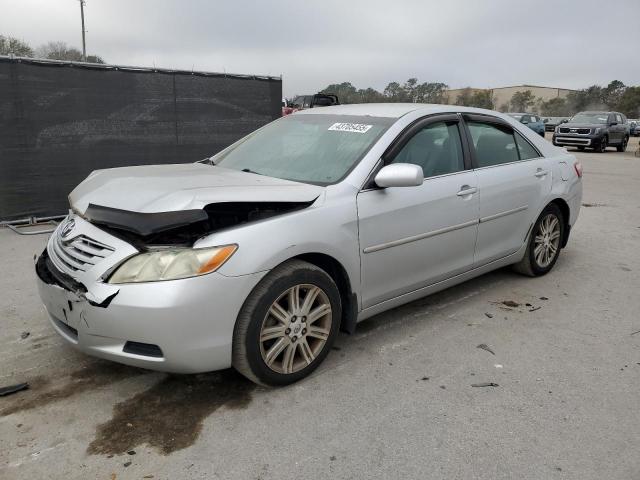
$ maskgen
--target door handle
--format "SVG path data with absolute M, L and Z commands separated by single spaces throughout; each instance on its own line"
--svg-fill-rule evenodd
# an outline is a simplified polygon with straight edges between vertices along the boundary
M 547 175 L 548 173 L 548 171 L 547 170 L 543 170 L 539 168 L 536 172 L 534 177 L 541 178 Z
M 475 187 L 471 187 L 467 185 L 461 187 L 461 189 L 456 195 L 461 197 L 464 196 L 471 195 L 477 192 L 477 188 Z

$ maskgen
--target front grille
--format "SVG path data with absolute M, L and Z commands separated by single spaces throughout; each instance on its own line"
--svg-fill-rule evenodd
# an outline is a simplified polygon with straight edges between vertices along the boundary
M 589 128 L 578 128 L 562 127 L 559 129 L 559 133 L 568 134 L 572 134 L 587 135 L 591 132 Z
M 559 137 L 556 138 L 556 143 L 560 144 L 561 145 L 582 145 L 586 146 L 590 144 L 590 140 L 586 138 Z
M 49 244 L 49 255 L 56 266 L 62 270 L 73 275 L 78 272 L 83 272 L 90 268 L 98 262 L 110 255 L 114 251 L 113 247 L 109 246 L 83 235 L 78 236 L 68 240 L 64 239 L 57 230 Z

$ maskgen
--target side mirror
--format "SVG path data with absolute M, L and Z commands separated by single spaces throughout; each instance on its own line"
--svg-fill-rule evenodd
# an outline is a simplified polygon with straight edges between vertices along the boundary
M 409 187 L 422 185 L 424 180 L 423 171 L 421 167 L 417 165 L 405 163 L 398 163 L 385 166 L 378 172 L 374 179 L 375 184 L 379 187 L 383 188 L 392 187 Z

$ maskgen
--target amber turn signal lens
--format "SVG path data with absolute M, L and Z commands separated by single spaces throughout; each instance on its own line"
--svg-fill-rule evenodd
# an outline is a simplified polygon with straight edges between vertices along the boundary
M 237 245 L 227 245 L 229 246 L 222 247 L 203 265 L 202 265 L 198 271 L 198 274 L 203 274 L 208 273 L 214 271 L 224 264 L 233 254 L 237 249 Z

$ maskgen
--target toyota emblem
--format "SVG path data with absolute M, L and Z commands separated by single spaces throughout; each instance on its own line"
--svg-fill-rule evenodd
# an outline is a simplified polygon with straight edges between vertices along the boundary
M 71 233 L 75 226 L 75 220 L 73 219 L 69 219 L 63 226 L 60 233 L 61 237 L 65 238 Z

